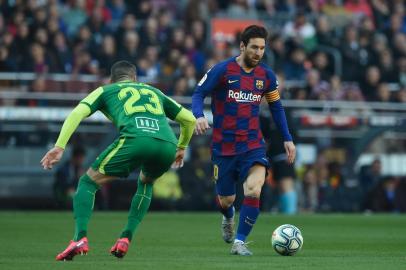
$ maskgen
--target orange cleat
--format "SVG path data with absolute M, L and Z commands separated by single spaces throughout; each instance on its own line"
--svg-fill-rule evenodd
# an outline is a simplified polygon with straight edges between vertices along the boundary
M 70 243 L 66 249 L 62 252 L 56 256 L 56 260 L 59 261 L 73 260 L 73 257 L 80 254 L 81 255 L 85 255 L 87 254 L 89 250 L 88 241 L 87 237 L 82 237 L 79 241 L 75 241 L 71 240 Z
M 121 238 L 117 240 L 117 241 L 113 246 L 110 251 L 111 254 L 118 258 L 123 258 L 126 254 L 128 250 L 130 242 L 128 238 Z

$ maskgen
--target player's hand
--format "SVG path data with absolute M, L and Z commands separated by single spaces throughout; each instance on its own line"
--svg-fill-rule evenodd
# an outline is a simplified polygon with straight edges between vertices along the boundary
M 204 117 L 200 117 L 196 119 L 195 133 L 198 135 L 204 134 L 210 127 L 206 118 Z
M 295 146 L 292 141 L 286 141 L 284 142 L 284 146 L 287 156 L 287 160 L 289 164 L 292 164 L 294 162 L 296 155 L 296 150 Z
M 64 152 L 64 149 L 57 146 L 55 146 L 55 147 L 48 151 L 45 155 L 41 160 L 41 165 L 42 165 L 44 169 L 52 169 L 53 165 L 59 162 Z
M 185 151 L 184 149 L 178 148 L 175 156 L 175 160 L 172 165 L 171 167 L 175 169 L 183 167 L 184 163 L 184 159 Z

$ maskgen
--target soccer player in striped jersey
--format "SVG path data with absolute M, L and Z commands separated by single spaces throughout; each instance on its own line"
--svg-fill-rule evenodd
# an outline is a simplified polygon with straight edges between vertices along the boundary
M 296 152 L 287 124 L 284 110 L 279 96 L 277 79 L 271 68 L 260 62 L 264 54 L 267 35 L 267 30 L 263 26 L 251 25 L 245 29 L 241 35 L 240 50 L 240 55 L 218 63 L 205 74 L 198 84 L 192 98 L 192 112 L 197 119 L 195 130 L 197 134 L 204 134 L 210 127 L 203 113 L 203 102 L 206 95 L 211 95 L 211 108 L 213 116 L 212 155 L 212 161 L 214 165 L 214 177 L 220 210 L 223 215 L 222 224 L 222 231 L 224 242 L 233 243 L 230 254 L 243 255 L 252 255 L 246 244 L 246 239 L 255 223 L 259 214 L 259 201 L 261 190 L 265 180 L 266 169 L 269 165 L 265 149 L 265 143 L 259 125 L 259 107 L 263 96 L 268 103 L 274 120 L 284 139 L 284 145 L 288 158 L 288 162 L 293 163 Z M 244 197 L 240 212 L 237 234 L 234 239 L 234 219 L 235 211 L 233 205 L 236 195 L 236 187 L 237 183 L 243 183 Z
M 86 173 L 80 178 L 76 192 L 73 198 L 73 208 L 75 220 L 75 231 L 73 239 L 66 249 L 56 256 L 56 260 L 72 260 L 74 256 L 88 252 L 87 227 L 93 208 L 95 194 L 101 185 L 113 180 L 127 176 L 137 168 L 141 168 L 138 183 L 137 191 L 132 200 L 129 212 L 128 221 L 119 238 L 110 251 L 112 255 L 121 258 L 126 254 L 134 233 L 147 211 L 151 202 L 153 182 L 170 168 L 172 164 L 176 167 L 182 166 L 185 150 L 192 136 L 196 120 L 193 114 L 152 86 L 136 82 L 136 67 L 127 61 L 119 61 L 112 66 L 111 73 L 111 84 L 99 87 L 92 92 L 77 105 L 65 121 L 54 148 L 47 152 L 41 161 L 43 169 L 50 169 L 61 159 L 67 142 L 81 121 L 98 110 L 111 120 L 119 130 L 119 137 L 106 149 L 96 159 Z M 178 141 L 168 122 L 167 117 L 179 123 L 181 132 Z

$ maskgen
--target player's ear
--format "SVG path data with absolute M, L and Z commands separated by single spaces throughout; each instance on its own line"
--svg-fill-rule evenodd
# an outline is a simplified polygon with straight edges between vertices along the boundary
M 240 50 L 242 53 L 245 49 L 245 45 L 243 41 L 241 41 L 240 44 Z

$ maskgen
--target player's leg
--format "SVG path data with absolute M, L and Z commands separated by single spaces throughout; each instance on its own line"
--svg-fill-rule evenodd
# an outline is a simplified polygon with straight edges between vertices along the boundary
M 223 240 L 227 243 L 232 243 L 234 236 L 234 223 L 235 209 L 233 205 L 236 197 L 235 194 L 236 193 L 235 180 L 237 176 L 235 168 L 236 157 L 230 157 L 214 156 L 213 154 L 213 160 L 214 166 L 213 177 L 216 183 L 216 191 L 218 196 L 216 198 L 219 209 L 222 214 L 222 219 L 221 228 Z
M 87 254 L 89 249 L 87 235 L 87 226 L 93 209 L 95 194 L 101 185 L 117 177 L 104 175 L 90 168 L 81 178 L 80 178 L 76 192 L 73 198 L 73 209 L 75 221 L 75 231 L 73 239 L 64 251 L 57 255 L 56 260 L 72 260 L 75 255 L 82 254 Z
M 253 227 L 256 221 L 259 214 L 259 200 L 262 186 L 265 180 L 265 166 L 257 164 L 250 168 L 248 177 L 243 186 L 244 190 L 244 197 L 240 212 L 239 222 L 236 237 L 232 248 L 231 253 L 237 255 L 252 255 L 252 251 L 251 253 L 246 246 L 246 239 Z
M 279 200 L 280 212 L 282 213 L 291 215 L 296 213 L 297 211 L 297 206 L 298 202 L 297 195 L 294 185 L 294 180 L 292 177 L 288 176 L 283 178 L 279 180 L 279 187 L 280 195 Z
M 127 253 L 129 244 L 133 237 L 135 232 L 148 210 L 150 205 L 152 196 L 153 182 L 170 168 L 171 164 L 173 163 L 176 151 L 176 147 L 174 144 L 152 138 L 139 138 L 135 147 L 135 154 L 134 159 L 142 159 L 143 161 L 142 170 L 138 179 L 138 185 L 136 194 L 133 197 L 130 208 L 127 223 L 115 245 L 111 248 L 111 252 L 115 257 L 122 258 Z
M 265 180 L 265 174 L 266 170 L 264 166 L 259 164 L 255 164 L 250 170 L 247 179 L 243 184 L 244 192 L 244 199 L 241 207 L 240 214 L 240 218 L 239 227 L 237 233 L 236 239 L 245 242 L 246 238 L 254 225 L 259 214 L 259 201 L 261 190 Z
M 119 177 L 126 177 L 128 174 L 128 170 L 127 165 L 130 160 L 128 158 L 128 152 L 130 149 L 127 144 L 125 138 L 118 138 L 106 149 L 105 149 L 93 163 L 90 169 L 80 178 L 76 192 L 73 198 L 73 209 L 75 221 L 75 232 L 73 240 L 65 251 L 57 255 L 56 260 L 70 260 L 76 255 L 80 253 L 86 253 L 88 250 L 87 231 L 87 227 L 94 205 L 95 194 L 101 185 Z
M 247 152 L 239 161 L 240 169 L 240 178 L 245 179 L 243 186 L 244 193 L 244 197 L 240 212 L 239 222 L 236 237 L 231 252 L 232 254 L 241 255 L 252 255 L 252 252 L 249 251 L 246 245 L 246 239 L 250 233 L 259 215 L 260 196 L 262 187 L 265 181 L 266 169 L 270 164 L 266 158 L 264 149 L 257 149 Z
M 119 238 L 110 250 L 111 254 L 118 258 L 123 258 L 127 252 L 134 233 L 143 219 L 149 208 L 152 197 L 152 188 L 155 178 L 150 178 L 144 175 L 141 170 L 137 183 L 137 190 L 134 196 L 133 196 L 129 212 L 128 219 L 127 223 Z
M 279 212 L 286 214 L 295 214 L 297 211 L 297 193 L 296 193 L 294 180 L 295 176 L 294 168 L 292 164 L 288 164 L 286 160 L 281 160 L 273 163 L 273 171 L 274 177 L 278 184 L 279 190 Z
M 221 226 L 223 240 L 227 243 L 232 243 L 232 242 L 234 238 L 234 230 L 235 224 L 234 219 L 235 213 L 235 209 L 233 205 L 236 196 L 235 195 L 229 196 L 222 196 L 218 195 L 217 199 L 218 201 L 218 205 L 221 213 L 223 214 Z

